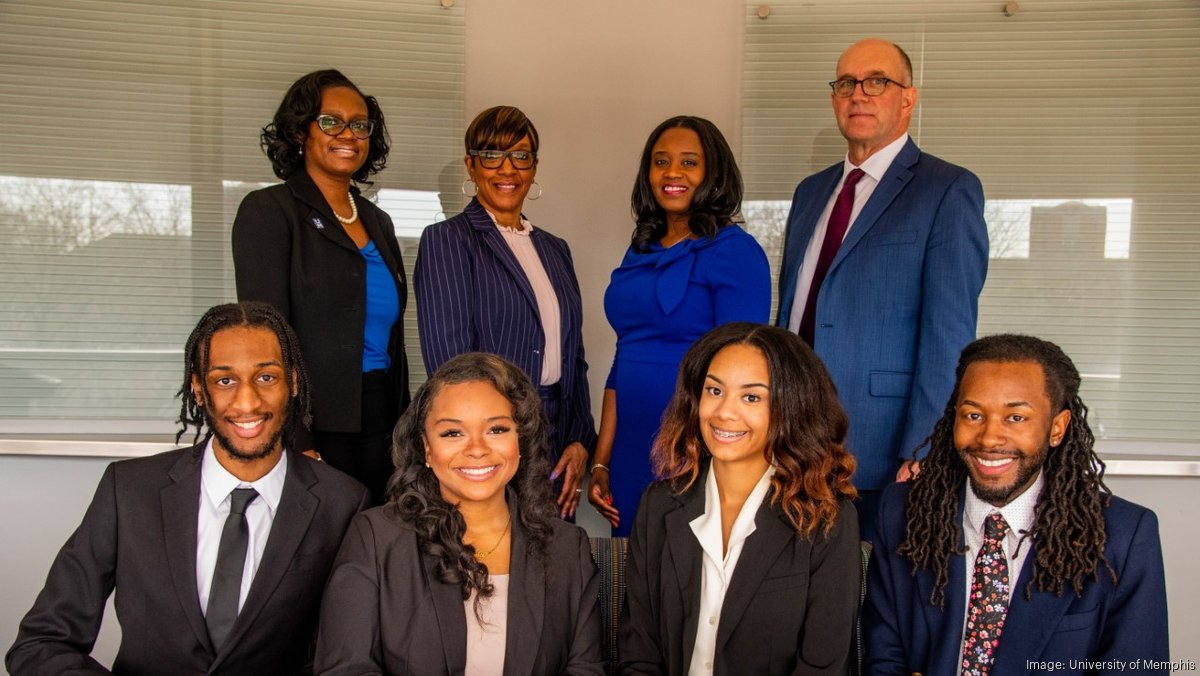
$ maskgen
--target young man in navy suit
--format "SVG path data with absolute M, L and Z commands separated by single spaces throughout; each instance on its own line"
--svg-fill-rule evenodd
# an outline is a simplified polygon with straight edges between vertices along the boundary
M 123 641 L 110 671 L 117 674 L 309 674 L 322 590 L 350 518 L 369 504 L 367 489 L 344 474 L 290 450 L 298 428 L 309 419 L 309 391 L 298 340 L 281 316 L 267 304 L 246 302 L 209 309 L 187 341 L 179 438 L 193 425 L 195 446 L 109 465 L 82 522 L 58 554 L 34 606 L 21 622 L 16 642 L 5 658 L 11 675 L 110 672 L 91 656 L 108 596 L 114 592 Z
M 1152 511 L 1113 496 L 1103 482 L 1103 465 L 1093 450 L 1094 440 L 1079 393 L 1080 375 L 1069 358 L 1056 345 L 1030 336 L 998 335 L 976 340 L 963 351 L 957 368 L 955 389 L 933 434 L 919 476 L 885 490 L 879 518 L 880 536 L 871 565 L 863 625 L 867 651 L 866 674 L 891 674 L 1142 673 L 1168 673 L 1168 632 L 1165 583 L 1157 520 Z
M 852 45 L 839 59 L 830 97 L 839 130 L 848 143 L 845 160 L 805 179 L 796 189 L 788 219 L 780 278 L 780 305 L 777 323 L 801 334 L 814 348 L 830 372 L 851 422 L 847 445 L 859 463 L 854 482 L 860 493 L 859 520 L 865 539 L 872 539 L 880 491 L 889 481 L 907 479 L 915 469 L 912 455 L 929 433 L 953 384 L 948 366 L 975 336 L 978 298 L 984 283 L 988 259 L 988 237 L 983 215 L 983 190 L 975 174 L 919 150 L 906 131 L 919 99 L 908 56 L 896 44 L 869 38 Z

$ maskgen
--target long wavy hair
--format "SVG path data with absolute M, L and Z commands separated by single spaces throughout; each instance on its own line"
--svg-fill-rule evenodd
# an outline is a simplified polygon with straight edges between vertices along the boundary
M 387 487 L 387 509 L 390 515 L 410 525 L 416 531 L 421 550 L 438 560 L 434 573 L 439 582 L 459 585 L 464 601 L 476 592 L 476 612 L 478 616 L 480 599 L 491 596 L 495 588 L 489 583 L 487 567 L 475 558 L 475 547 L 463 542 L 467 523 L 460 510 L 443 498 L 438 480 L 432 469 L 425 466 L 425 439 L 426 423 L 433 401 L 445 386 L 473 382 L 488 382 L 511 403 L 517 429 L 519 448 L 518 470 L 508 485 L 516 497 L 516 513 L 512 517 L 518 520 L 528 537 L 528 553 L 545 562 L 555 513 L 547 457 L 547 424 L 542 403 L 536 390 L 522 370 L 499 356 L 483 353 L 466 353 L 446 361 L 417 391 L 412 402 L 401 417 L 393 433 L 393 458 L 396 468 Z
M 370 184 L 369 177 L 384 169 L 390 148 L 390 141 L 381 107 L 375 97 L 364 94 L 354 83 L 337 70 L 329 69 L 311 72 L 296 80 L 287 91 L 272 120 L 261 131 L 260 144 L 271 163 L 276 177 L 286 180 L 299 170 L 304 170 L 305 163 L 302 151 L 309 134 L 310 125 L 321 113 L 322 94 L 328 88 L 347 87 L 359 94 L 366 103 L 369 119 L 375 121 L 376 127 L 369 139 L 367 159 L 351 179 L 359 183 Z
M 650 245 L 661 240 L 667 233 L 666 215 L 656 199 L 649 177 L 654 145 L 666 130 L 674 128 L 688 128 L 698 135 L 704 156 L 705 175 L 700 185 L 694 192 L 689 217 L 689 229 L 699 237 L 713 237 L 720 228 L 739 221 L 743 190 L 742 177 L 732 150 L 716 125 L 704 118 L 683 115 L 670 118 L 657 126 L 646 141 L 632 193 L 631 203 L 635 224 L 631 244 L 635 251 L 646 252 Z
M 735 321 L 709 331 L 690 348 L 682 362 L 675 391 L 651 451 L 652 464 L 658 479 L 670 481 L 676 493 L 684 492 L 697 480 L 703 461 L 710 456 L 700 431 L 699 404 L 710 364 L 718 352 L 731 345 L 745 345 L 757 349 L 766 359 L 769 377 L 769 412 L 768 439 L 764 454 L 776 470 L 771 480 L 770 504 L 780 504 L 794 530 L 810 538 L 819 528 L 826 535 L 835 523 L 842 501 L 855 499 L 858 495 L 850 480 L 857 464 L 844 445 L 849 423 L 826 367 L 799 336 L 779 327 Z
M 1029 599 L 1034 588 L 1061 595 L 1069 582 L 1077 596 L 1082 594 L 1084 577 L 1098 578 L 1101 565 L 1116 583 L 1116 576 L 1104 553 L 1106 540 L 1103 510 L 1112 494 L 1103 481 L 1104 464 L 1093 450 L 1094 436 L 1087 422 L 1087 408 L 1079 397 L 1080 375 L 1072 361 L 1057 345 L 1028 335 L 1002 334 L 978 339 L 963 349 L 956 371 L 956 385 L 942 416 L 923 446 L 929 448 L 907 498 L 906 536 L 896 552 L 910 559 L 915 569 L 930 569 L 936 581 L 929 602 L 944 608 L 950 555 L 965 552 L 958 499 L 968 480 L 968 471 L 954 443 L 954 429 L 962 380 L 970 365 L 981 362 L 1009 363 L 1026 362 L 1038 363 L 1044 375 L 1046 392 L 1054 413 L 1069 409 L 1071 418 L 1060 445 L 1048 448 L 1042 471 L 1045 483 L 1036 507 L 1033 527 L 1023 536 L 1034 547 L 1033 572 L 1024 592 Z
M 190 426 L 195 429 L 193 445 L 212 436 L 205 407 L 198 402 L 192 387 L 193 375 L 200 381 L 204 401 L 210 401 L 205 375 L 209 367 L 209 355 L 212 337 L 221 330 L 237 327 L 263 328 L 272 332 L 278 340 L 283 358 L 283 371 L 292 377 L 288 384 L 290 394 L 286 422 L 282 437 L 285 447 L 294 448 L 300 427 L 311 425 L 311 399 L 306 369 L 299 340 L 290 326 L 272 306 L 262 302 L 246 301 L 215 306 L 206 312 L 188 337 L 184 350 L 184 378 L 177 395 L 182 400 L 178 421 L 181 426 L 175 437 L 177 444 Z

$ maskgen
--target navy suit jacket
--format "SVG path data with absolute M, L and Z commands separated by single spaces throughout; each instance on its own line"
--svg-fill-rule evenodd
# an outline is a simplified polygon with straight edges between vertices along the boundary
M 713 674 L 846 674 L 861 587 L 861 550 L 856 511 L 848 501 L 842 502 L 832 530 L 826 536 L 820 529 L 810 538 L 799 535 L 769 493 L 755 515 L 755 531 L 746 539 L 720 610 Z M 688 672 L 696 637 L 701 599 L 703 551 L 689 524 L 704 513 L 707 467 L 684 493 L 676 495 L 665 481 L 652 484 L 645 492 L 633 527 L 626 573 L 627 590 L 619 627 L 620 674 L 641 674 L 682 675 Z
M 850 228 L 829 269 L 817 299 L 814 348 L 828 368 L 851 421 L 847 445 L 859 461 L 854 483 L 861 489 L 878 489 L 892 480 L 901 459 L 908 458 L 931 432 L 953 388 L 954 370 L 961 349 L 975 337 L 978 298 L 984 283 L 988 261 L 988 237 L 983 215 L 983 194 L 980 182 L 971 172 L 924 153 L 909 139 Z M 799 269 L 818 220 L 841 177 L 844 166 L 840 163 L 805 179 L 796 189 L 789 216 L 781 270 L 778 324 L 787 326 L 796 289 Z
M 1084 670 L 1077 661 L 1123 661 L 1127 666 L 1137 659 L 1167 661 L 1169 648 L 1165 584 L 1157 520 L 1154 512 L 1114 496 L 1104 511 L 1106 537 L 1105 554 L 1119 581 L 1114 585 L 1106 569 L 1100 568 L 1097 579 L 1085 578 L 1082 596 L 1076 596 L 1069 584 L 1062 595 L 1036 590 L 1028 600 L 1025 591 L 1037 550 L 1030 552 L 1016 581 L 992 672 L 998 674 L 1047 673 L 1052 670 L 1030 668 L 1029 661 L 1064 664 L 1052 673 L 1109 673 L 1117 669 Z M 966 556 L 958 553 L 950 557 L 944 612 L 929 601 L 935 580 L 927 568 L 913 576 L 911 562 L 895 553 L 906 532 L 906 503 L 910 484 L 896 484 L 885 490 L 880 512 L 880 536 L 869 568 L 867 601 L 863 613 L 863 630 L 867 653 L 864 674 L 954 674 L 959 657 L 965 614 Z M 1139 669 L 1135 673 L 1167 673 L 1167 669 Z M 961 520 L 962 498 L 957 511 Z
M 446 221 L 427 227 L 421 237 L 414 276 L 422 356 L 427 372 L 432 373 L 444 362 L 462 353 L 479 351 L 497 354 L 520 366 L 536 386 L 541 378 L 545 337 L 532 287 L 519 262 L 483 206 L 473 199 L 463 212 Z M 558 420 L 552 421 L 563 446 L 580 441 L 590 452 L 595 446 L 596 432 L 592 416 L 582 336 L 582 300 L 567 242 L 537 227 L 529 234 L 558 299 L 561 321 L 561 379 L 562 402 Z M 563 448 L 555 448 L 550 450 L 556 459 Z
M 22 621 L 16 641 L 5 660 L 12 675 L 110 673 L 89 655 L 97 637 L 106 601 L 115 588 L 115 605 L 123 636 L 111 672 L 118 674 L 295 674 L 310 673 L 321 593 L 344 533 L 353 516 L 369 503 L 367 490 L 343 473 L 295 453 L 289 455 L 283 491 L 261 562 L 231 634 L 221 651 L 212 650 L 196 586 L 197 519 L 200 500 L 200 462 L 204 445 L 109 464 L 80 526 L 57 555 L 35 604 Z

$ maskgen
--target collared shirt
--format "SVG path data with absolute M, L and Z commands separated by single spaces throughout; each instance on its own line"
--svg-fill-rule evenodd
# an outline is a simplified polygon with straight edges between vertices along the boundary
M 769 466 L 748 496 L 730 530 L 728 546 L 722 554 L 722 530 L 721 507 L 715 472 L 710 466 L 705 487 L 705 512 L 689 524 L 703 551 L 700 604 L 694 644 L 688 673 L 692 676 L 707 676 L 713 672 L 719 621 L 725 595 L 734 573 L 745 541 L 756 529 L 755 517 L 767 494 L 774 468 Z
M 832 192 L 828 202 L 817 223 L 807 248 L 800 268 L 788 323 L 789 330 L 798 332 L 810 291 L 816 266 L 825 237 L 832 210 L 846 178 L 853 169 L 862 169 L 865 174 L 855 186 L 855 196 L 848 226 L 846 230 L 848 235 L 859 214 L 891 165 L 909 139 L 907 133 L 868 157 L 860 166 L 853 165 L 847 153 L 843 163 L 843 174 Z
M 533 229 L 532 224 L 522 216 L 520 220 L 521 230 L 515 230 L 500 226 L 492 212 L 487 211 L 520 265 L 534 293 L 545 342 L 542 352 L 542 370 L 539 385 L 546 386 L 556 384 L 561 378 L 562 345 L 560 308 L 557 295 L 530 236 Z
M 249 528 L 249 538 L 239 597 L 238 608 L 240 612 L 262 558 L 283 491 L 287 469 L 287 452 L 282 453 L 278 462 L 266 475 L 251 483 L 243 482 L 226 470 L 217 460 L 213 447 L 214 439 L 209 438 L 201 462 L 201 486 L 197 524 L 196 579 L 200 608 L 206 613 L 218 553 L 220 538 L 230 511 L 231 495 L 235 488 L 252 487 L 259 495 L 247 505 L 245 515 Z
M 1039 472 L 1037 479 L 1027 490 L 1003 507 L 996 507 L 982 500 L 967 485 L 962 521 L 965 542 L 967 549 L 965 556 L 965 578 L 964 599 L 969 599 L 974 572 L 975 559 L 983 545 L 986 518 L 995 512 L 1001 514 L 1010 529 L 1002 544 L 1008 563 L 1010 599 L 1013 592 L 1019 589 L 1021 569 L 1032 547 L 1030 540 L 1021 541 L 1024 532 L 1028 532 L 1034 524 L 1035 509 L 1044 485 L 1044 474 Z M 964 635 L 970 609 L 969 600 L 965 606 L 962 624 Z M 956 673 L 961 674 L 961 659 Z

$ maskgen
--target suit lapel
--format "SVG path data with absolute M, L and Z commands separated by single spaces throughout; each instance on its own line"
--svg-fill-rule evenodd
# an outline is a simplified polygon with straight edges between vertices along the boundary
M 440 559 L 423 552 L 421 558 L 425 587 L 429 589 L 438 624 L 445 664 L 449 674 L 464 674 L 466 661 L 467 628 L 463 602 L 459 586 L 455 584 L 447 584 L 440 581 L 433 575 Z
M 528 279 L 511 249 L 505 241 L 497 226 L 483 207 L 475 199 L 465 209 L 472 227 L 478 234 L 485 247 L 489 249 L 501 266 L 517 285 L 523 297 L 536 316 L 538 311 L 535 297 Z
M 1026 660 L 1036 658 L 1042 654 L 1051 634 L 1050 630 L 1057 624 L 1075 598 L 1074 591 L 1069 587 L 1061 596 L 1051 593 L 1034 591 L 1030 599 L 1026 601 L 1025 592 L 1026 586 L 1033 573 L 1033 562 L 1036 557 L 1036 551 L 1030 551 L 1026 557 L 1020 574 L 1012 588 L 1012 596 L 1002 631 L 993 672 L 998 674 L 1005 673 L 1019 673 L 1026 668 Z
M 359 251 L 349 236 L 343 229 L 319 189 L 303 169 L 294 172 L 292 176 L 285 181 L 298 201 L 317 212 L 318 216 L 308 218 L 308 224 L 332 242 L 345 249 L 358 253 Z
M 945 589 L 945 610 L 929 603 L 933 589 L 933 576 L 930 570 L 921 570 L 916 577 L 920 595 L 919 600 L 925 612 L 927 627 L 937 646 L 930 656 L 929 672 L 937 674 L 946 673 L 955 673 L 961 654 L 961 641 L 966 608 L 965 590 L 966 586 L 966 555 L 959 553 L 951 553 L 948 563 L 948 579 Z M 962 524 L 965 484 L 959 495 L 956 523 Z M 958 548 L 963 549 L 966 543 L 960 529 Z
M 887 208 L 913 177 L 911 168 L 918 160 L 920 151 L 910 138 L 890 166 L 851 226 L 830 266 L 829 275 L 867 234 Z
M 704 513 L 704 489 L 707 473 L 707 465 L 686 492 L 675 498 L 681 502 L 680 506 L 665 515 L 667 538 L 667 549 L 674 568 L 683 620 L 674 628 L 680 635 L 682 650 L 681 656 L 686 664 L 694 648 L 695 634 L 694 628 L 697 624 L 701 585 L 702 550 L 690 526 L 690 522 Z
M 273 520 L 263 556 L 239 614 L 229 637 L 212 666 L 216 667 L 236 648 L 239 641 L 254 623 L 283 578 L 321 502 L 310 490 L 318 480 L 306 460 L 289 453 L 284 486 L 277 512 Z
M 205 446 L 199 445 L 183 453 L 168 473 L 174 483 L 163 488 L 160 492 L 164 540 L 170 577 L 184 614 L 199 643 L 211 654 L 212 647 L 199 600 L 196 578 L 197 525 L 200 494 L 200 458 Z
M 719 654 L 743 616 L 758 588 L 784 549 L 791 545 L 796 536 L 795 532 L 786 521 L 782 512 L 769 504 L 769 500 L 764 500 L 755 516 L 755 530 L 745 541 L 722 605 L 715 650 Z
M 780 314 L 777 318 L 778 325 L 785 326 L 789 320 L 790 310 L 798 282 L 799 270 L 819 219 L 841 177 L 843 164 L 839 163 L 821 172 L 816 180 L 820 182 L 813 197 L 800 206 L 801 210 L 794 221 L 799 229 L 795 234 L 786 238 L 783 265 L 787 279 L 781 290 Z
M 545 570 L 539 559 L 527 555 L 528 542 L 516 516 L 516 508 L 510 492 L 510 513 L 515 514 L 512 527 L 513 537 L 511 546 L 510 579 L 508 598 L 508 626 L 503 673 L 509 676 L 521 676 L 538 672 L 536 663 L 545 615 Z

